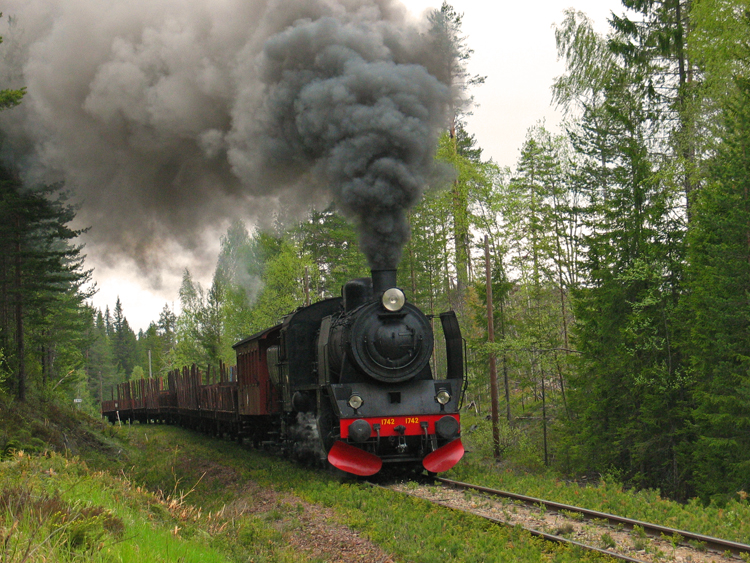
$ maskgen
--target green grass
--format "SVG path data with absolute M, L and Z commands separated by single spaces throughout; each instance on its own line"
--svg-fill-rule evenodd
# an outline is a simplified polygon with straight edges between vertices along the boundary
M 177 428 L 157 425 L 108 426 L 74 413 L 57 416 L 48 408 L 35 420 L 33 408 L 25 408 L 23 416 L 0 412 L 0 436 L 5 440 L 0 470 L 0 561 L 98 562 L 205 561 L 269 562 L 324 561 L 334 556 L 331 551 L 318 553 L 292 542 L 307 535 L 309 544 L 316 540 L 307 529 L 314 517 L 339 530 L 351 529 L 399 562 L 583 561 L 604 560 L 534 539 L 517 529 L 493 526 L 474 516 L 443 510 L 423 501 L 380 490 L 354 480 L 342 481 L 330 474 L 312 470 L 269 455 Z M 750 538 L 750 508 L 745 494 L 721 508 L 693 502 L 682 505 L 661 498 L 656 491 L 629 492 L 611 478 L 583 487 L 538 468 L 530 445 L 517 435 L 508 437 L 506 454 L 519 456 L 511 463 L 498 464 L 472 443 L 486 428 L 465 437 L 469 453 L 447 477 L 609 512 L 747 543 Z M 42 439 L 45 432 L 55 439 L 67 437 L 68 449 Z M 36 454 L 22 453 L 16 444 L 27 443 Z M 48 445 L 39 447 L 33 437 Z
M 20 452 L 0 464 L 0 560 L 11 562 L 34 561 L 99 561 L 158 562 L 162 561 L 207 562 L 222 562 L 228 560 L 222 553 L 206 545 L 194 530 L 187 538 L 178 528 L 185 523 L 170 513 L 168 501 L 135 486 L 126 479 L 114 477 L 105 472 L 91 471 L 84 462 L 76 458 L 70 459 L 53 453 L 43 456 L 33 456 Z M 153 506 L 163 506 L 164 519 L 151 518 Z
M 51 452 L 33 456 L 19 450 L 0 463 L 0 561 L 189 562 L 251 561 L 266 562 L 326 561 L 330 554 L 316 558 L 292 545 L 290 540 L 304 533 L 303 513 L 311 506 L 326 513 L 332 525 L 350 528 L 379 546 L 396 561 L 544 561 L 599 561 L 534 539 L 518 530 L 492 526 L 478 518 L 439 509 L 425 502 L 376 489 L 359 482 L 340 482 L 338 478 L 253 451 L 173 427 L 137 425 L 115 429 L 111 440 L 121 445 L 116 456 L 97 455 L 88 461 Z M 259 498 L 268 495 L 270 505 L 259 510 Z
M 477 517 L 448 511 L 420 500 L 373 488 L 358 481 L 341 482 L 332 475 L 308 469 L 275 457 L 241 448 L 230 442 L 219 442 L 175 428 L 135 426 L 125 431 L 133 449 L 131 472 L 133 480 L 146 483 L 152 489 L 184 491 L 190 489 L 190 500 L 208 510 L 218 510 L 241 494 L 249 481 L 262 488 L 269 488 L 302 502 L 332 510 L 337 525 L 349 527 L 378 545 L 398 561 L 418 562 L 451 561 L 471 562 L 510 561 L 528 562 L 549 561 L 565 562 L 602 560 L 534 539 L 520 530 L 492 525 Z M 241 533 L 244 537 L 257 538 L 276 546 L 270 555 L 280 560 L 292 555 L 282 551 L 286 539 L 297 530 L 294 503 L 265 512 L 265 520 L 247 519 Z M 228 539 L 216 536 L 214 542 L 231 543 Z M 206 460 L 219 460 L 220 466 L 208 464 Z M 153 456 L 161 451 L 161 458 Z

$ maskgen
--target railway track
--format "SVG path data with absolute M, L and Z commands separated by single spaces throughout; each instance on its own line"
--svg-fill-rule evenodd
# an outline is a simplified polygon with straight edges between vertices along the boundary
M 387 488 L 432 502 L 450 509 L 469 512 L 500 525 L 521 526 L 531 534 L 549 541 L 565 544 L 600 553 L 616 560 L 640 563 L 653 563 L 671 561 L 678 563 L 712 563 L 750 561 L 750 545 L 729 541 L 569 505 L 435 477 L 431 485 L 408 483 L 393 484 Z

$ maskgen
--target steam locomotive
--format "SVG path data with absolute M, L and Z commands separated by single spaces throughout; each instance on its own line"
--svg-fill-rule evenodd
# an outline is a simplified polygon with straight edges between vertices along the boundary
M 464 393 L 463 340 L 454 311 L 439 314 L 445 341 L 446 377 L 435 380 L 431 365 L 435 345 L 431 320 L 409 301 L 396 285 L 396 270 L 372 270 L 372 277 L 351 280 L 344 286 L 341 297 L 323 300 L 288 314 L 281 323 L 236 343 L 236 378 L 221 371 L 218 382 L 210 383 L 195 367 L 170 373 L 166 380 L 128 381 L 117 387 L 118 398 L 102 403 L 102 414 L 109 419 L 176 422 L 182 425 L 251 439 L 255 445 L 271 444 L 296 457 L 311 457 L 354 475 L 369 476 L 379 472 L 384 464 L 397 464 L 437 473 L 449 470 L 465 453 L 460 437 L 459 409 Z

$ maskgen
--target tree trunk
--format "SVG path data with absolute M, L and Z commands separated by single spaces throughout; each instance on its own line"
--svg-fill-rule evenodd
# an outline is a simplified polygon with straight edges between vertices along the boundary
M 454 234 L 456 280 L 456 308 L 460 308 L 468 282 L 468 218 L 466 198 L 457 179 L 453 188 L 453 206 Z
M 682 0 L 675 0 L 676 40 L 675 48 L 678 67 L 678 77 L 679 81 L 677 98 L 681 132 L 681 149 L 682 157 L 685 161 L 686 168 L 683 173 L 683 185 L 686 201 L 688 222 L 692 215 L 692 193 L 695 187 L 691 174 L 691 169 L 696 160 L 695 133 L 689 107 L 690 98 L 689 85 L 692 80 L 692 70 L 684 47 L 685 36 L 689 31 L 689 21 L 683 22 Z M 689 18 L 687 12 L 683 17 Z
M 498 420 L 498 394 L 497 381 L 496 354 L 494 350 L 489 353 L 491 405 L 492 433 L 493 437 L 493 452 L 496 460 L 500 459 L 499 435 Z M 484 238 L 487 306 L 488 341 L 491 345 L 495 343 L 494 328 L 494 308 L 492 288 L 491 268 L 489 248 L 489 240 L 486 234 Z
M 23 315 L 24 309 L 23 305 L 22 284 L 21 223 L 21 219 L 19 215 L 16 218 L 16 242 L 15 249 L 16 253 L 15 260 L 15 279 L 16 301 L 15 307 L 16 327 L 16 343 L 18 363 L 17 388 L 17 396 L 20 401 L 25 401 L 26 397 L 26 383 L 25 349 Z

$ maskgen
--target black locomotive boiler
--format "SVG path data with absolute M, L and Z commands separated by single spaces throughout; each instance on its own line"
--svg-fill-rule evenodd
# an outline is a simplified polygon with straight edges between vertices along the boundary
M 296 456 L 313 456 L 349 473 L 367 477 L 379 472 L 384 464 L 412 465 L 435 474 L 449 469 L 461 459 L 465 450 L 461 442 L 459 408 L 463 396 L 464 372 L 463 341 L 454 311 L 439 314 L 446 351 L 445 378 L 436 379 L 431 366 L 435 346 L 431 320 L 405 298 L 404 292 L 396 286 L 396 270 L 373 270 L 371 278 L 354 279 L 344 286 L 341 297 L 323 300 L 290 313 L 280 324 L 234 344 L 237 360 L 236 376 L 207 386 L 194 370 L 171 374 L 167 385 L 152 386 L 162 396 L 148 400 L 147 386 L 142 393 L 130 381 L 118 388 L 120 411 L 128 403 L 134 411 L 130 416 L 141 420 L 168 419 L 190 426 L 215 428 L 260 443 L 273 444 Z M 103 414 L 114 421 L 112 401 L 103 406 Z M 148 405 L 158 405 L 159 415 L 149 411 Z M 135 406 L 146 408 L 142 415 L 135 414 Z

